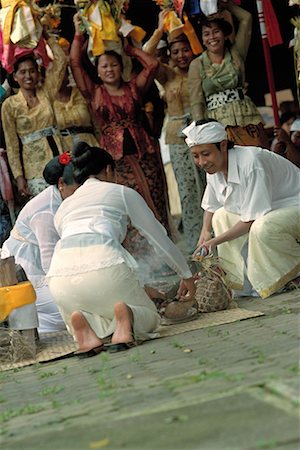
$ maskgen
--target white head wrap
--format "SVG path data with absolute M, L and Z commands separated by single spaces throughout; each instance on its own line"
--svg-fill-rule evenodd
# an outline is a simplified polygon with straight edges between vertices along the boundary
M 300 119 L 296 119 L 292 124 L 290 130 L 290 132 L 299 131 L 300 131 Z
M 189 126 L 181 131 L 188 137 L 185 140 L 186 143 L 190 148 L 197 145 L 213 143 L 217 143 L 227 139 L 227 135 L 226 131 L 225 126 L 218 122 L 212 122 L 206 123 L 202 125 L 197 125 L 194 120 Z

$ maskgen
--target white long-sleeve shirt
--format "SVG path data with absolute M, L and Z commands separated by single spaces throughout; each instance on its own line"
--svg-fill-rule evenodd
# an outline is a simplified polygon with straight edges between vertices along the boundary
M 14 256 L 16 263 L 21 265 L 29 279 L 35 288 L 43 286 L 47 284 L 45 276 L 48 271 L 55 246 L 59 237 L 54 225 L 54 216 L 62 200 L 60 193 L 56 186 L 50 186 L 27 203 L 21 211 L 17 219 L 13 230 L 9 238 L 4 242 L 1 253 L 1 258 L 5 258 L 9 256 Z
M 54 222 L 61 239 L 56 247 L 48 274 L 48 277 L 67 275 L 73 275 L 126 262 L 132 268 L 137 269 L 136 261 L 121 245 L 126 236 L 129 221 L 146 238 L 163 260 L 167 264 L 182 278 L 188 278 L 192 275 L 183 255 L 168 237 L 165 229 L 156 219 L 144 200 L 137 192 L 125 186 L 101 181 L 91 177 L 70 197 L 63 202 L 56 213 Z M 64 250 L 73 257 L 63 258 Z
M 255 220 L 273 210 L 290 206 L 298 206 L 300 209 L 300 171 L 294 164 L 282 157 L 268 150 L 256 147 L 248 146 L 236 146 L 228 150 L 228 174 L 226 180 L 222 172 L 211 174 L 207 174 L 207 186 L 202 201 L 202 209 L 213 213 L 219 208 L 223 207 L 228 211 L 241 216 L 241 221 L 246 222 Z

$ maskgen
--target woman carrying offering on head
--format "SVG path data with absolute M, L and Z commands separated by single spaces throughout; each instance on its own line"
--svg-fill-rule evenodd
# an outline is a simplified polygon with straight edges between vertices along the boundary
M 15 63 L 13 77 L 20 87 L 19 92 L 15 95 L 8 97 L 2 105 L 2 121 L 9 164 L 21 195 L 25 197 L 36 195 L 48 186 L 43 177 L 43 170 L 48 161 L 62 152 L 60 139 L 55 126 L 55 119 L 52 107 L 52 103 L 58 91 L 64 77 L 67 61 L 64 53 L 60 46 L 56 43 L 53 37 L 48 39 L 48 43 L 53 53 L 54 59 L 51 66 L 47 71 L 45 79 L 42 84 L 37 62 L 32 54 L 27 54 L 19 58 Z M 45 31 L 43 36 L 47 37 Z
M 157 68 L 158 62 L 140 49 L 127 46 L 125 50 L 129 56 L 137 58 L 143 67 L 142 71 L 128 82 L 122 81 L 123 61 L 119 54 L 114 51 L 107 51 L 96 59 L 96 66 L 99 83 L 94 83 L 81 64 L 81 53 L 84 40 L 83 32 L 80 27 L 82 21 L 78 13 L 74 17 L 75 31 L 75 36 L 71 47 L 70 60 L 74 78 L 82 94 L 89 103 L 101 132 L 100 144 L 112 157 L 115 162 L 118 182 L 134 189 L 142 195 L 158 220 L 167 228 L 168 224 L 166 201 L 166 191 L 163 168 L 157 140 L 150 136 L 143 127 L 141 109 L 142 97 L 153 81 Z
M 201 208 L 201 199 L 206 185 L 204 172 L 196 167 L 193 161 L 189 150 L 184 140 L 182 129 L 188 124 L 191 119 L 190 101 L 188 89 L 188 70 L 190 65 L 194 58 L 190 43 L 186 35 L 184 33 L 170 37 L 168 42 L 170 57 L 170 65 L 160 63 L 156 78 L 164 88 L 165 93 L 164 98 L 167 104 L 168 122 L 167 120 L 165 142 L 169 145 L 170 153 L 170 157 L 177 183 L 181 203 L 182 213 L 183 232 L 190 252 L 195 248 L 202 225 L 203 212 Z M 169 9 L 160 11 L 158 26 L 153 35 L 147 43 L 144 48 L 147 53 L 154 55 L 157 47 L 162 37 L 165 30 L 164 20 L 169 11 Z
M 251 145 L 269 148 L 268 140 L 264 130 L 262 119 L 256 107 L 249 97 L 245 96 L 245 62 L 251 38 L 251 27 L 252 23 L 251 14 L 239 7 L 231 1 L 224 2 L 225 7 L 235 16 L 239 23 L 239 27 L 233 45 L 228 38 L 232 31 L 232 25 L 223 19 L 217 18 L 208 18 L 202 22 L 201 29 L 202 43 L 206 50 L 192 62 L 189 71 L 189 88 L 191 99 L 191 107 L 194 120 L 201 120 L 205 118 L 212 118 L 221 122 L 226 126 L 228 138 L 237 145 Z

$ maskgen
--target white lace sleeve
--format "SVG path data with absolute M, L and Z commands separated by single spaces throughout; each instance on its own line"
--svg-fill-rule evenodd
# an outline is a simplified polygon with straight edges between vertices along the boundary
M 54 226 L 53 214 L 45 211 L 38 214 L 34 215 L 31 221 L 31 228 L 36 237 L 39 246 L 41 262 L 42 268 L 46 275 L 47 271 L 48 272 L 56 243 L 60 239 Z
M 126 207 L 126 211 L 130 219 L 133 226 L 137 228 L 140 232 L 155 249 L 157 253 L 161 256 L 165 263 L 175 271 L 182 278 L 188 278 L 192 276 L 191 272 L 186 262 L 184 257 L 175 245 L 169 238 L 165 229 L 156 219 L 153 213 L 147 205 L 143 198 L 136 192 L 134 190 L 124 187 L 123 193 L 124 197 L 124 202 Z

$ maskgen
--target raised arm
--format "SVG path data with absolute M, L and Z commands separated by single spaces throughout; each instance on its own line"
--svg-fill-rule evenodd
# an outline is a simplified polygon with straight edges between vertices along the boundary
M 60 46 L 56 41 L 54 37 L 48 37 L 47 33 L 44 31 L 44 35 L 47 40 L 47 42 L 52 51 L 54 59 L 49 69 L 47 69 L 45 80 L 43 87 L 44 90 L 47 90 L 47 94 L 53 99 L 54 99 L 60 87 L 64 77 L 67 66 L 67 60 L 66 56 L 64 52 Z
M 143 49 L 145 52 L 153 56 L 154 56 L 159 42 L 161 39 L 164 33 L 164 21 L 169 11 L 170 10 L 166 9 L 160 12 L 158 18 L 158 26 L 148 41 L 144 44 Z
M 239 23 L 238 30 L 236 34 L 234 45 L 240 55 L 243 59 L 245 61 L 248 51 L 251 39 L 252 29 L 252 17 L 250 13 L 237 5 L 230 0 L 226 3 L 226 7 L 231 13 L 231 14 L 235 16 Z
M 193 120 L 201 120 L 205 118 L 206 105 L 202 88 L 202 79 L 201 79 L 199 66 L 201 63 L 199 57 L 192 61 L 189 68 L 188 77 L 188 85 L 190 100 L 191 111 Z
M 84 41 L 84 36 L 80 26 L 81 26 L 81 19 L 79 13 L 76 13 L 73 18 L 75 29 L 75 33 L 70 52 L 70 64 L 75 81 L 80 91 L 86 100 L 91 100 L 91 95 L 94 89 L 94 84 L 84 69 L 81 62 L 81 54 L 82 48 Z
M 135 79 L 136 81 L 136 85 L 140 93 L 142 94 L 146 92 L 152 83 L 155 77 L 159 64 L 157 60 L 153 57 L 142 50 L 128 45 L 125 49 L 128 56 L 136 58 L 142 65 L 143 67 L 142 71 L 137 75 Z
M 159 42 L 162 37 L 164 33 L 164 19 L 167 14 L 169 10 L 167 9 L 161 11 L 159 15 L 158 27 L 150 38 L 143 47 L 143 49 L 148 55 L 154 56 Z M 172 77 L 174 72 L 173 69 L 169 67 L 165 64 L 159 63 L 159 65 L 155 78 L 163 85 Z

